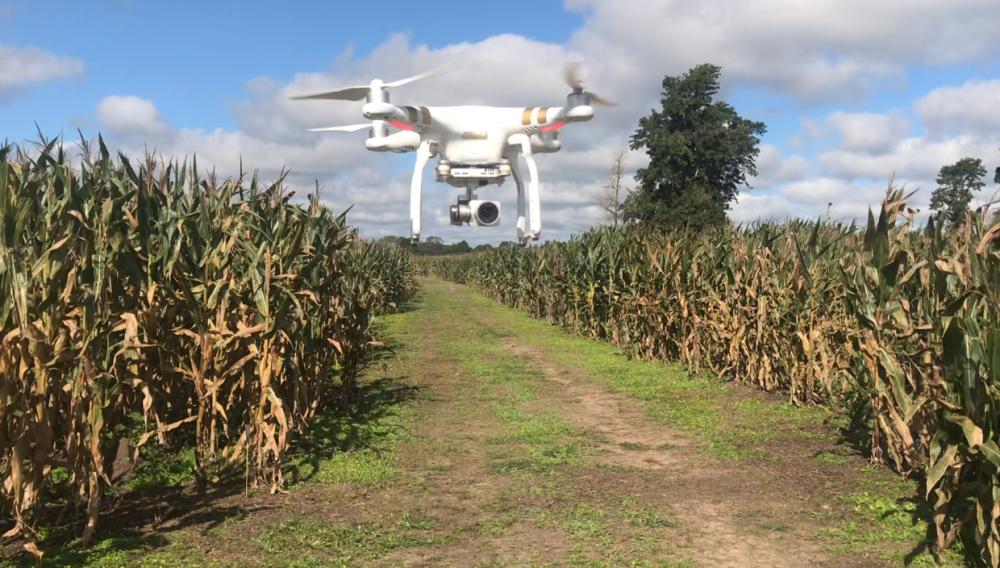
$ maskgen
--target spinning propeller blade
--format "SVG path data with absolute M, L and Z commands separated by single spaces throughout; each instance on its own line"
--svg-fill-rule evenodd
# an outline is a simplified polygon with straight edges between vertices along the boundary
M 369 91 L 369 86 L 355 86 L 337 90 L 326 92 L 302 95 L 290 96 L 289 98 L 293 100 L 324 99 L 331 100 L 339 100 L 356 101 L 365 98 Z
M 293 100 L 323 99 L 330 100 L 338 100 L 357 101 L 365 98 L 370 93 L 371 89 L 399 87 L 419 80 L 439 75 L 448 71 L 447 68 L 442 67 L 392 82 L 383 83 L 377 79 L 373 80 L 371 84 L 362 86 L 354 86 L 326 92 L 292 96 L 288 97 Z
M 565 83 L 575 91 L 583 91 L 585 87 L 582 78 L 583 71 L 581 62 L 568 62 L 563 69 L 563 76 Z
M 603 98 L 596 94 L 592 92 L 588 92 L 592 104 L 605 107 L 610 107 L 617 106 L 617 103 Z
M 373 125 L 370 123 L 363 124 L 359 124 L 342 126 L 326 127 L 307 129 L 312 132 L 354 132 L 369 128 Z
M 563 77 L 568 86 L 575 92 L 582 93 L 586 93 L 589 97 L 591 103 L 595 105 L 608 107 L 617 105 L 617 103 L 608 100 L 592 92 L 586 90 L 585 84 L 583 80 L 583 65 L 579 62 L 571 62 L 566 64 L 563 71 Z
M 398 87 L 420 80 L 440 75 L 449 71 L 449 69 L 445 67 L 441 67 L 422 73 L 406 78 L 391 82 L 385 83 L 385 87 Z

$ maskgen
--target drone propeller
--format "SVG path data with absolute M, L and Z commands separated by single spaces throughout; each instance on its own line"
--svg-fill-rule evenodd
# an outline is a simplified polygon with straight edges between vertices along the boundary
M 303 95 L 290 96 L 289 99 L 296 100 L 321 99 L 355 101 L 363 99 L 368 94 L 370 87 L 366 86 L 354 86 L 337 90 L 326 92 Z
M 446 72 L 448 68 L 439 68 L 402 79 L 390 82 L 383 82 L 378 79 L 373 79 L 369 85 L 363 85 L 353 86 L 332 91 L 294 96 L 288 97 L 293 100 L 319 99 L 356 101 L 363 99 L 374 89 L 379 89 L 387 87 L 391 88 L 398 87 L 420 80 L 439 75 Z
M 387 87 L 398 87 L 420 80 L 440 75 L 449 71 L 448 67 L 440 67 L 413 76 L 384 84 Z
M 607 100 L 593 92 L 587 91 L 582 78 L 583 72 L 583 65 L 579 62 L 566 63 L 563 74 L 563 77 L 568 86 L 572 89 L 574 93 L 583 93 L 587 95 L 591 103 L 604 107 L 616 106 L 617 103 Z
M 342 126 L 326 127 L 315 128 L 307 129 L 311 132 L 354 132 L 369 128 L 373 125 L 370 123 L 366 123 L 364 124 L 358 124 Z

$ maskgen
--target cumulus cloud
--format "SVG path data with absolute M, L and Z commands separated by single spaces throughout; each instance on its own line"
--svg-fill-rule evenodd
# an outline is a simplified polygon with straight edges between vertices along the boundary
M 101 125 L 115 134 L 130 135 L 135 134 L 149 136 L 156 136 L 166 133 L 169 129 L 156 106 L 152 101 L 135 96 L 125 96 L 114 95 L 107 96 L 100 100 L 96 108 L 96 115 Z
M 936 88 L 920 99 L 916 105 L 916 110 L 932 135 L 943 135 L 967 132 L 996 137 L 1000 131 L 1000 80 L 971 80 L 960 86 L 949 86 Z
M 730 212 L 730 217 L 734 222 L 747 224 L 760 220 L 779 221 L 791 218 L 827 218 L 844 221 L 863 220 L 870 208 L 877 209 L 887 189 L 888 181 L 854 182 L 838 178 L 816 177 L 787 184 L 774 191 L 755 194 L 742 192 Z M 914 194 L 909 204 L 923 212 L 929 199 L 929 192 Z M 911 184 L 904 184 L 911 189 L 921 186 Z
M 952 163 L 966 156 L 978 157 L 986 159 L 996 156 L 996 145 L 989 140 L 971 135 L 963 135 L 942 139 L 923 137 L 910 137 L 884 149 L 873 151 L 854 150 L 847 148 L 835 148 L 821 154 L 819 160 L 823 174 L 847 180 L 860 179 L 886 179 L 893 175 L 900 179 L 934 179 L 941 166 Z
M 976 0 L 958 0 L 944 3 L 931 0 L 894 0 L 875 2 L 864 0 L 760 0 L 748 3 L 728 0 L 654 0 L 631 2 L 608 0 L 570 0 L 566 6 L 586 14 L 586 24 L 573 36 L 572 44 L 582 51 L 608 58 L 632 76 L 680 72 L 695 64 L 708 61 L 722 65 L 731 81 L 747 81 L 808 101 L 856 99 L 875 86 L 900 81 L 907 64 L 915 60 L 933 65 L 993 57 L 1000 51 L 1000 37 L 993 31 L 1000 28 L 1000 12 L 993 3 Z
M 71 57 L 58 56 L 34 46 L 16 46 L 0 44 L 0 100 L 11 98 L 31 86 L 57 80 L 71 79 L 82 77 L 84 73 L 84 63 L 78 59 Z
M 841 147 L 848 150 L 872 152 L 879 152 L 890 148 L 908 134 L 911 129 L 910 121 L 899 112 L 892 112 L 884 114 L 874 113 L 851 113 L 838 111 L 831 114 L 827 119 L 841 139 Z
M 760 144 L 760 152 L 756 161 L 757 175 L 750 180 L 751 186 L 765 188 L 782 183 L 801 179 L 808 174 L 809 164 L 807 159 L 798 155 L 785 156 L 776 146 L 769 144 Z
M 748 224 L 758 221 L 778 221 L 803 215 L 801 206 L 782 196 L 768 193 L 758 194 L 744 192 L 739 194 L 729 213 L 730 220 L 739 224 Z

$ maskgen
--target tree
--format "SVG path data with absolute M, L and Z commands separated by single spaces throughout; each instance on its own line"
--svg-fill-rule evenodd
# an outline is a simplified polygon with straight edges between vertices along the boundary
M 939 186 L 932 192 L 930 207 L 937 212 L 939 218 L 943 218 L 946 222 L 954 224 L 962 222 L 974 193 L 982 190 L 985 186 L 983 178 L 986 174 L 986 170 L 980 159 L 966 157 L 953 164 L 944 166 L 940 169 L 936 182 Z
M 607 181 L 602 187 L 602 192 L 598 199 L 597 203 L 604 211 L 612 226 L 618 226 L 623 219 L 624 205 L 622 198 L 623 194 L 627 194 L 630 191 L 622 185 L 624 151 L 618 153 L 612 163 L 611 171 Z
M 639 186 L 627 199 L 625 205 L 626 218 L 639 220 L 660 226 L 681 225 L 696 227 L 725 223 L 726 212 L 742 186 L 748 187 L 747 178 L 756 174 L 755 159 L 759 152 L 758 145 L 767 125 L 743 118 L 727 102 L 714 100 L 719 90 L 720 66 L 702 64 L 677 77 L 666 76 L 662 83 L 661 108 L 640 119 L 638 128 L 629 140 L 631 149 L 645 148 L 650 164 L 635 175 Z

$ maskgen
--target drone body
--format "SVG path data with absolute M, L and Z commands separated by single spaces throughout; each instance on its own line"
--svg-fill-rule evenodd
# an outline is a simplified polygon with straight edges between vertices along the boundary
M 419 106 L 397 106 L 390 102 L 387 88 L 400 86 L 438 73 L 428 73 L 389 83 L 376 79 L 368 85 L 315 94 L 291 97 L 295 99 L 366 100 L 361 113 L 372 122 L 358 125 L 311 129 L 318 132 L 329 131 L 353 132 L 368 129 L 370 134 L 364 145 L 371 151 L 417 152 L 411 184 L 411 239 L 416 243 L 421 233 L 422 172 L 431 158 L 438 157 L 436 180 L 467 190 L 450 209 L 451 224 L 497 225 L 499 221 L 499 202 L 477 200 L 475 190 L 491 184 L 501 185 L 509 176 L 514 178 L 517 188 L 517 240 L 523 244 L 539 238 L 541 233 L 540 188 L 534 154 L 560 150 L 559 132 L 566 124 L 590 120 L 594 114 L 592 104 L 609 105 L 607 101 L 585 90 L 579 78 L 579 66 L 567 66 L 566 80 L 573 89 L 563 107 Z M 527 168 L 526 177 L 521 165 L 522 158 Z

